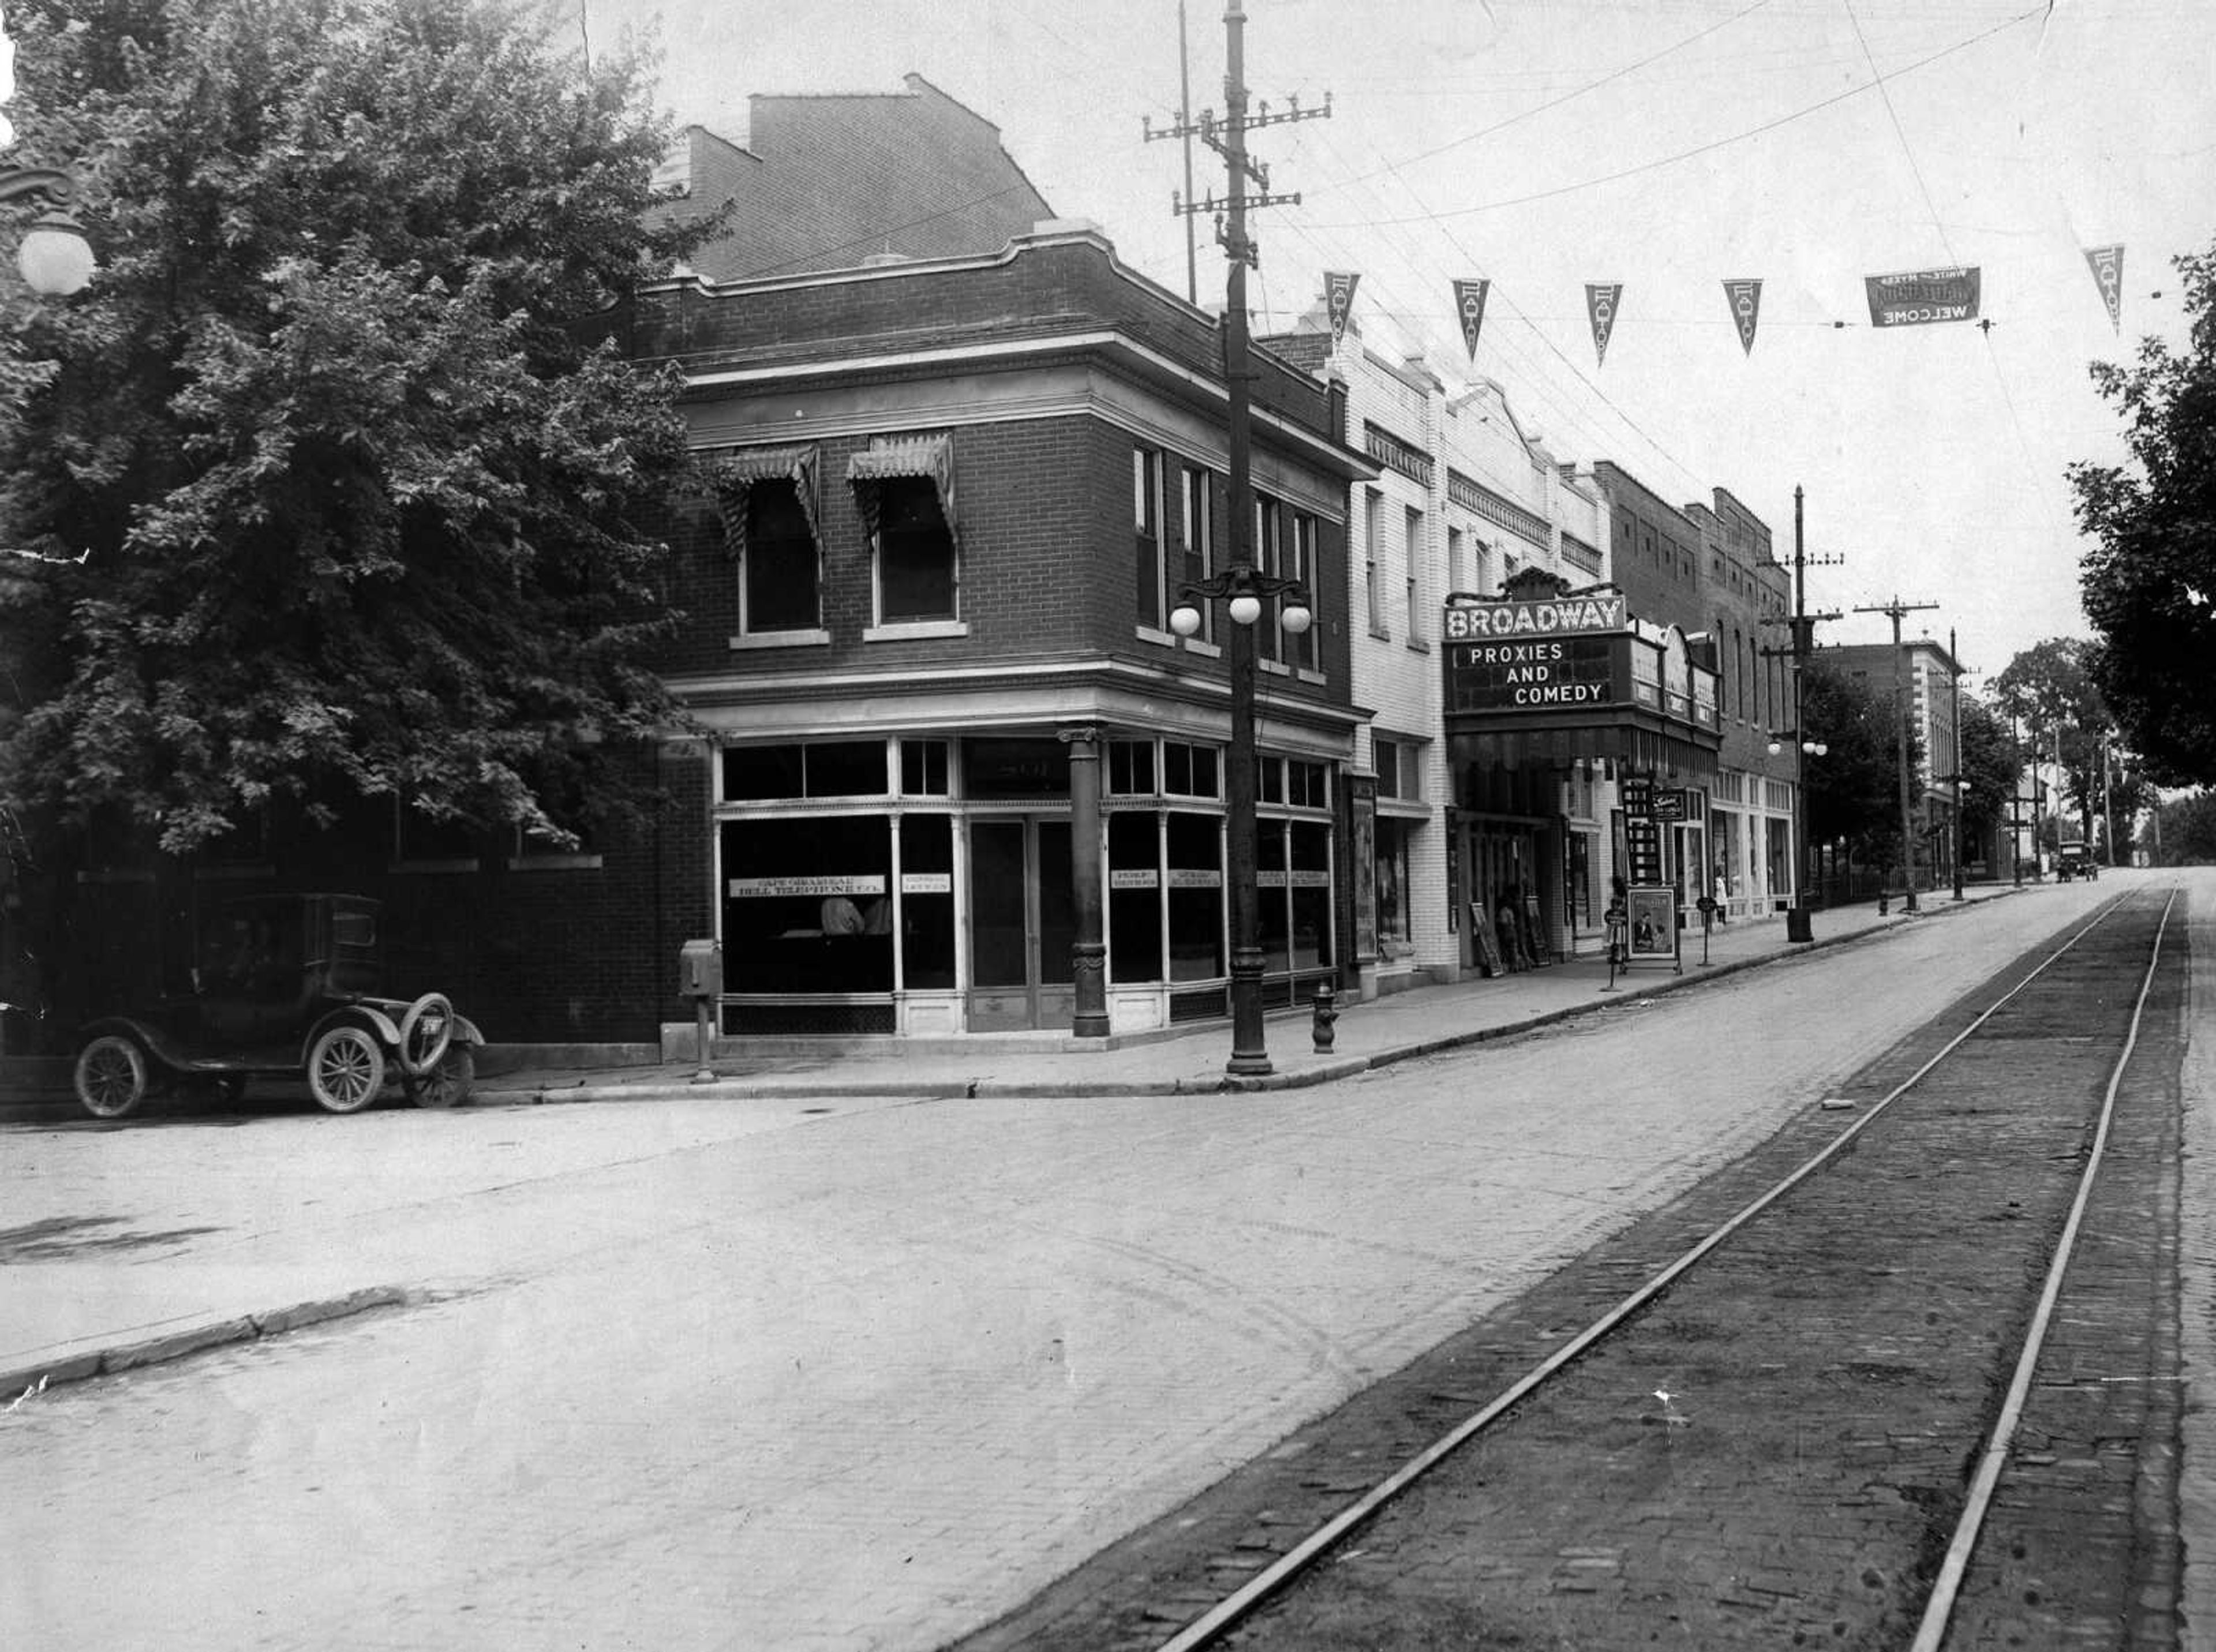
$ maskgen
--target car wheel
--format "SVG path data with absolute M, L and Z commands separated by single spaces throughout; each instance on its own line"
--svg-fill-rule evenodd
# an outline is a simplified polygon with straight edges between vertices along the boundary
M 443 1109 L 460 1105 L 468 1100 L 474 1084 L 474 1059 L 472 1051 L 465 1044 L 452 1045 L 434 1072 L 414 1080 L 413 1093 L 416 1104 L 422 1108 Z
M 450 1002 L 443 993 L 428 992 L 417 998 L 405 1012 L 399 1029 L 398 1047 L 400 1062 L 409 1077 L 421 1078 L 434 1072 L 448 1051 L 453 1035 L 453 1011 Z
M 385 1081 L 385 1059 L 376 1037 L 365 1029 L 356 1025 L 342 1025 L 327 1029 L 314 1043 L 308 1063 L 308 1078 L 314 1098 L 325 1111 L 351 1115 L 374 1102 Z
M 74 1071 L 75 1092 L 82 1106 L 92 1117 L 119 1120 L 136 1110 L 150 1089 L 146 1058 L 135 1041 L 121 1035 L 109 1035 L 95 1038 L 80 1053 Z

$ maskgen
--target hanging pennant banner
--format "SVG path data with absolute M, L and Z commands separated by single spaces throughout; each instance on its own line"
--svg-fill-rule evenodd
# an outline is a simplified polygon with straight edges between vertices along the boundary
M 1327 308 L 1330 322 L 1333 349 L 1337 348 L 1341 342 L 1349 321 L 1356 288 L 1360 276 L 1356 273 L 1336 273 L 1328 271 L 1325 273 Z
M 1979 267 L 1967 267 L 1865 277 L 1865 284 L 1872 327 L 1879 328 L 1979 319 L 1982 277 Z
M 1743 347 L 1743 352 L 1750 356 L 1756 331 L 1762 282 L 1758 279 L 1726 279 L 1723 283 L 1731 312 Z
M 2110 316 L 2113 329 L 2120 334 L 2121 267 L 2124 249 L 2121 243 L 2102 247 L 2085 249 L 2084 254 Z
M 1485 279 L 1456 279 L 1452 283 L 1456 305 L 1468 354 L 1473 362 L 1477 346 L 1489 284 Z
M 1589 284 L 1585 285 L 1586 301 L 1597 353 L 1597 365 L 1604 363 L 1604 356 L 1622 290 L 1622 284 Z

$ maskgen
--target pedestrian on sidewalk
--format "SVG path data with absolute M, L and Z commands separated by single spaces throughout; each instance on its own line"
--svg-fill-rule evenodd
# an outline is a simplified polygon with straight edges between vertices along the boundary
M 1521 973 L 1532 967 L 1532 961 L 1523 943 L 1517 887 L 1512 880 L 1502 883 L 1497 896 L 1495 928 L 1505 967 L 1512 973 Z

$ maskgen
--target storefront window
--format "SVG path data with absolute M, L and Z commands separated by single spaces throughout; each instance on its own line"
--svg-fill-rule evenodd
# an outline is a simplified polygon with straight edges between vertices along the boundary
M 901 792 L 908 795 L 926 795 L 943 796 L 949 795 L 948 741 L 934 740 L 904 740 L 900 742 L 902 770 Z
M 1107 936 L 1111 980 L 1120 983 L 1156 982 L 1163 979 L 1163 927 L 1159 818 L 1150 811 L 1112 813 L 1107 816 L 1108 857 Z
M 878 993 L 892 987 L 891 838 L 889 822 L 883 817 L 835 816 L 805 819 L 725 822 L 722 828 L 725 990 L 738 993 Z
M 1176 981 L 1222 977 L 1226 973 L 1223 949 L 1223 881 L 1222 827 L 1219 816 L 1172 812 L 1166 818 L 1167 898 L 1171 979 Z
M 1166 741 L 1163 749 L 1164 768 L 1163 791 L 1172 795 L 1208 797 L 1220 796 L 1218 750 L 1212 746 L 1199 746 Z
M 1111 795 L 1151 796 L 1156 794 L 1154 758 L 1155 752 L 1154 741 L 1117 740 L 1109 743 L 1108 791 Z
M 900 836 L 902 981 L 908 990 L 951 990 L 956 984 L 952 823 L 950 816 L 908 814 L 902 819 Z
M 1068 748 L 1056 739 L 1007 739 L 976 738 L 963 740 L 963 779 L 968 795 L 976 798 L 1014 799 L 1070 795 Z
M 764 746 L 732 746 L 723 752 L 723 795 L 727 801 L 886 795 L 889 783 L 883 740 Z
M 1382 955 L 1388 959 L 1406 955 L 1411 949 L 1412 921 L 1409 899 L 1407 839 L 1410 829 L 1408 822 L 1380 815 L 1375 829 L 1375 879 L 1377 929 Z
M 1258 936 L 1266 973 L 1281 973 L 1289 967 L 1290 927 L 1290 894 L 1285 823 L 1280 820 L 1261 820 L 1257 826 Z
M 1324 967 L 1333 962 L 1330 857 L 1331 829 L 1322 822 L 1297 821 L 1290 822 L 1291 928 L 1291 964 L 1296 971 Z

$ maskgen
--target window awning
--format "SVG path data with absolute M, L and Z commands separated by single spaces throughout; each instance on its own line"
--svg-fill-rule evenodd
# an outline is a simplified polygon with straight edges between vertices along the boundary
M 882 439 L 850 458 L 847 474 L 869 531 L 874 535 L 878 526 L 877 484 L 890 479 L 925 478 L 934 483 L 950 534 L 956 529 L 951 437 L 943 434 Z
M 716 456 L 706 466 L 715 494 L 728 553 L 736 558 L 743 555 L 746 546 L 747 494 L 753 482 L 789 480 L 793 485 L 812 537 L 818 536 L 817 484 L 818 450 L 813 443 L 740 449 Z

